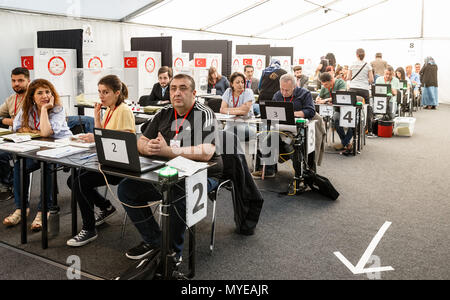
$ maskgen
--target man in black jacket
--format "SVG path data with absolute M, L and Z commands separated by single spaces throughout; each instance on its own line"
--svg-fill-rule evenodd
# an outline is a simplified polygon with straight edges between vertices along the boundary
M 152 91 L 149 97 L 140 100 L 139 104 L 142 106 L 147 106 L 151 105 L 156 106 L 162 106 L 170 103 L 170 96 L 169 85 L 172 78 L 172 69 L 166 66 L 162 66 L 158 71 L 158 83 L 155 83 L 152 89 Z

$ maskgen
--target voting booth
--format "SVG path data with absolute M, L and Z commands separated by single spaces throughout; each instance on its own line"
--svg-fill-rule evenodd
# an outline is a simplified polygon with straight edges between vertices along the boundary
M 124 76 L 122 80 L 128 87 L 129 96 L 129 100 L 133 102 L 137 102 L 141 96 L 150 94 L 153 86 L 158 80 L 158 71 L 161 66 L 161 52 L 133 51 L 125 51 L 123 64 L 124 68 Z
M 45 79 L 51 82 L 54 86 L 61 98 L 62 103 L 68 115 L 71 114 L 75 111 L 74 107 L 73 80 L 72 70 L 76 67 L 76 50 L 72 49 L 59 49 L 37 48 L 31 48 L 29 49 L 23 49 L 19 50 L 22 67 L 27 68 L 30 72 L 30 79 Z
M 232 72 L 239 72 L 243 73 L 244 71 L 244 67 L 247 65 L 252 65 L 254 68 L 254 77 L 259 79 L 261 76 L 266 64 L 266 57 L 262 55 L 235 55 L 233 58 L 232 68 Z
M 172 67 L 173 71 L 173 76 L 174 76 L 181 73 L 187 71 L 185 70 L 189 70 L 190 66 L 189 57 L 189 53 L 177 53 L 173 55 L 173 60 L 172 58 L 173 63 Z

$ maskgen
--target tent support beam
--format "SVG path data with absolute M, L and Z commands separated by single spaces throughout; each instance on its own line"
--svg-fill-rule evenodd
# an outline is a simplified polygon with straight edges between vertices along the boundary
M 121 19 L 120 22 L 127 22 L 141 14 L 147 11 L 151 8 L 164 2 L 170 3 L 172 0 L 155 0 L 148 4 L 135 11 Z
M 357 14 L 374 7 L 386 2 L 390 1 L 388 0 L 383 0 L 381 1 L 368 7 L 364 8 L 352 13 L 350 13 L 347 15 L 325 24 L 314 28 L 302 33 L 296 35 L 290 38 L 287 39 L 290 40 L 291 40 L 299 37 L 308 33 L 327 26 L 342 20 L 349 17 Z
M 216 26 L 229 20 L 246 12 L 253 9 L 270 1 L 272 0 L 260 0 L 260 1 L 252 5 L 234 13 L 212 24 L 200 29 L 200 31 L 205 31 L 212 27 Z

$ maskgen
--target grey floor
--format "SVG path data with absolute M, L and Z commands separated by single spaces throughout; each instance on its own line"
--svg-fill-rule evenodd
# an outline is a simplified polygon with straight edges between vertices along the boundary
M 341 195 L 337 201 L 330 201 L 317 194 L 309 192 L 297 197 L 279 196 L 277 192 L 285 190 L 290 173 L 290 165 L 282 165 L 279 178 L 258 182 L 265 199 L 261 217 L 255 235 L 248 237 L 235 234 L 231 198 L 225 190 L 219 198 L 216 247 L 213 253 L 209 253 L 209 243 L 211 207 L 206 218 L 197 225 L 197 250 L 196 279 L 206 280 L 273 279 L 367 279 L 371 278 L 392 279 L 450 279 L 450 188 L 449 184 L 450 172 L 450 105 L 441 105 L 436 111 L 422 110 L 414 115 L 417 119 L 413 137 L 376 138 L 368 140 L 363 152 L 356 157 L 344 157 L 329 149 L 318 172 L 330 179 Z M 29 233 L 29 243 L 21 246 L 19 228 L 8 229 L 0 226 L 0 240 L 31 253 L 40 254 L 64 265 L 71 254 L 80 257 L 83 271 L 105 278 L 113 278 L 128 268 L 132 264 L 124 255 L 124 251 L 140 242 L 139 237 L 132 224 L 127 224 L 125 238 L 120 238 L 123 210 L 108 224 L 101 227 L 99 237 L 96 241 L 82 248 L 72 249 L 64 244 L 70 237 L 70 194 L 65 184 L 68 174 L 61 173 L 59 180 L 60 193 L 59 202 L 62 207 L 61 232 L 59 236 L 50 240 L 48 250 L 40 249 L 40 234 Z M 370 259 L 366 267 L 390 266 L 395 270 L 372 275 L 355 275 L 332 253 L 339 251 L 355 266 L 377 233 L 386 221 L 392 222 L 373 252 L 379 261 Z M 43 278 L 36 270 L 47 267 L 39 261 L 24 263 L 22 255 L 8 249 L 0 262 L 0 279 L 32 278 Z M 34 217 L 39 185 L 38 178 L 33 185 L 31 218 Z M 0 203 L 0 214 L 2 218 L 13 211 L 12 201 Z

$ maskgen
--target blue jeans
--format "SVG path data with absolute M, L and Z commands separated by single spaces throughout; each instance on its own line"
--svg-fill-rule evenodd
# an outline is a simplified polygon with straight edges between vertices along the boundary
M 10 161 L 12 158 L 12 154 L 8 152 L 0 151 L 0 183 L 5 185 L 10 186 L 13 184 L 12 178 L 12 174 L 11 170 Z
M 17 210 L 21 208 L 20 193 L 20 165 L 18 161 L 14 165 L 14 199 Z M 47 187 L 46 185 L 47 192 L 45 197 L 48 209 L 52 206 L 52 199 L 53 183 L 51 179 L 51 165 L 47 163 Z M 34 160 L 26 158 L 25 160 L 26 172 L 27 175 L 36 170 L 40 169 L 40 163 Z M 29 207 L 28 194 L 28 189 L 30 184 L 30 180 L 29 176 L 25 176 L 24 179 L 25 194 L 24 196 L 27 200 L 27 208 Z M 41 200 L 39 200 L 38 211 L 42 211 L 42 205 Z
M 170 217 L 170 235 L 172 238 L 172 246 L 177 255 L 181 255 L 183 248 L 184 242 L 186 207 L 184 181 L 174 186 L 174 201 L 169 211 Z M 149 202 L 162 200 L 162 196 L 153 184 L 128 179 L 124 179 L 118 186 L 118 195 L 121 202 L 131 206 L 144 206 Z M 161 247 L 161 231 L 158 224 L 154 219 L 151 207 L 141 208 L 133 208 L 123 205 L 129 217 L 135 225 L 143 240 L 147 243 L 155 247 Z M 208 193 L 218 186 L 218 182 L 212 178 L 208 178 Z
M 86 133 L 93 133 L 93 130 L 95 126 L 94 119 L 93 117 L 85 116 L 68 116 L 67 119 L 67 124 L 69 128 L 72 128 L 80 124 L 81 121 L 81 125 L 85 125 L 84 126 Z
M 341 140 L 342 145 L 345 147 L 350 143 L 353 137 L 353 128 L 348 128 L 347 133 L 345 133 L 344 128 L 339 126 L 340 125 L 339 122 L 340 116 L 339 112 L 336 112 L 333 117 L 334 124 L 336 131 L 338 134 Z

